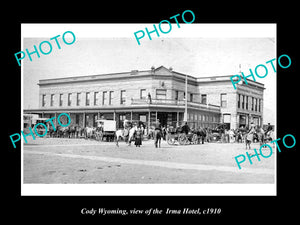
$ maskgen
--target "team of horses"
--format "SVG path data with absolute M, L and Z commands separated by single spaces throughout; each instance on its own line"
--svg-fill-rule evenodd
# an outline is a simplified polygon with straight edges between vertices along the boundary
M 51 125 L 49 128 L 49 136 L 53 138 L 86 138 L 86 139 L 90 138 L 90 139 L 94 138 L 97 140 L 102 140 L 103 137 L 101 129 L 102 128 L 90 127 L 70 126 L 66 127 L 58 126 L 54 131 L 54 129 Z
M 70 126 L 66 127 L 58 126 L 55 130 L 51 125 L 49 128 L 49 137 L 54 138 L 77 138 L 94 139 L 98 141 L 103 141 L 103 136 L 104 138 L 102 127 L 90 127 Z M 134 137 L 134 133 L 137 128 L 137 126 L 133 126 L 128 129 L 120 129 L 116 131 L 114 136 L 108 137 L 106 137 L 108 142 L 109 141 L 116 141 L 116 145 L 118 146 L 119 144 L 119 140 L 122 139 L 127 143 L 130 145 Z
M 66 127 L 58 126 L 55 130 L 51 125 L 49 128 L 49 136 L 57 138 L 76 138 L 95 139 L 98 141 L 103 141 L 103 131 L 101 127 L 81 127 L 76 125 Z M 245 129 L 238 129 L 238 132 L 235 133 L 235 139 L 239 142 L 245 142 L 246 148 L 251 148 L 251 143 L 253 143 L 255 138 L 259 141 L 260 145 L 262 145 L 274 140 L 274 132 L 275 131 L 271 130 L 267 132 L 258 127 L 259 128 Z M 134 135 L 138 125 L 133 125 L 126 129 L 120 129 L 115 132 L 115 135 L 109 138 L 107 136 L 107 141 L 115 141 L 118 147 L 120 139 L 124 140 L 129 146 L 134 139 Z M 175 131 L 171 131 L 168 129 L 155 130 L 150 128 L 147 134 L 148 138 L 154 139 L 154 143 L 155 147 L 160 147 L 161 143 L 161 139 L 165 139 L 165 138 L 168 133 L 177 134 L 182 133 L 181 127 L 177 127 Z M 202 142 L 202 145 L 208 133 L 207 129 L 199 128 L 195 129 L 191 129 L 190 132 L 192 134 L 197 134 L 198 139 L 198 143 Z M 144 132 L 144 126 L 140 126 L 142 129 Z

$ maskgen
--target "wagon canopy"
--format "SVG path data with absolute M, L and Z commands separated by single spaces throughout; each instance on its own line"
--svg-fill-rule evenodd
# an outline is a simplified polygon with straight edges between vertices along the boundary
M 103 131 L 105 132 L 107 131 L 111 131 L 115 132 L 116 130 L 116 121 L 114 120 L 96 120 L 96 121 L 98 124 L 98 126 L 102 126 L 103 127 Z

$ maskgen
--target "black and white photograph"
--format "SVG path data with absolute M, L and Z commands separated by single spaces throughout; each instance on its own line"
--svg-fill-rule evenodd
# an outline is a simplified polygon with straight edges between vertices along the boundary
M 276 195 L 276 159 L 277 155 L 276 132 L 276 24 L 181 24 L 171 23 L 172 31 L 166 35 L 150 24 L 22 24 L 22 52 L 17 63 L 22 64 L 22 140 L 22 195 L 69 195 L 233 195 Z M 141 30 L 146 34 L 138 43 L 134 33 Z M 282 64 L 287 65 L 282 58 Z
M 290 2 L 263 3 L 259 2 L 195 2 L 194 7 L 188 2 L 114 2 L 47 2 L 30 2 L 7 3 L 3 20 L 2 64 L 3 72 L 2 87 L 3 91 L 2 118 L 6 132 L 6 147 L 2 156 L 1 181 L 4 198 L 2 213 L 11 223 L 20 222 L 33 224 L 47 222 L 55 224 L 62 223 L 103 224 L 109 222 L 132 220 L 166 222 L 187 223 L 191 220 L 203 224 L 210 223 L 242 222 L 249 220 L 271 223 L 282 218 L 292 221 L 297 215 L 298 208 L 294 201 L 298 197 L 297 164 L 297 95 L 298 66 L 296 5 Z

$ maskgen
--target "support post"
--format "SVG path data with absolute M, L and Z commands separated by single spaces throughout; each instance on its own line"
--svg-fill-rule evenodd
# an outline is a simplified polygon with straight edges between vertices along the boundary
M 148 134 L 149 132 L 149 131 L 151 123 L 150 118 L 151 120 L 151 114 L 150 116 L 151 113 L 149 109 L 148 116 Z
M 83 116 L 83 127 L 86 127 L 86 115 L 84 111 Z
M 55 119 L 56 117 L 55 122 L 55 126 L 57 129 L 57 113 L 55 111 Z

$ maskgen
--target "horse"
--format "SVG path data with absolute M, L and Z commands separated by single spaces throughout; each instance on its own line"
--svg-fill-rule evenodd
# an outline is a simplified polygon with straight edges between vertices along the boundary
M 236 142 L 239 143 L 240 143 L 240 139 L 242 144 L 243 143 L 245 139 L 247 131 L 247 129 L 245 128 L 238 128 L 235 130 L 235 134 Z
M 134 136 L 134 134 L 137 128 L 137 126 L 135 126 L 129 129 L 121 129 L 116 131 L 115 134 L 116 140 L 116 144 L 119 148 L 119 143 L 118 145 L 119 139 L 120 137 L 125 140 L 125 142 L 129 144 L 130 147 L 131 143 L 131 142 Z
M 265 136 L 265 143 L 270 142 L 274 140 L 275 140 L 275 134 L 273 130 L 271 130 L 267 132 Z M 274 147 L 274 143 L 273 141 L 273 145 Z
M 265 135 L 263 130 L 260 128 L 258 128 L 256 132 L 258 140 L 261 146 L 266 143 Z
M 93 138 L 96 128 L 92 127 L 85 127 L 84 131 L 85 137 L 86 139 L 91 138 Z
M 75 134 L 77 138 L 80 138 L 85 135 L 85 128 L 84 128 L 80 126 L 76 126 Z
M 69 134 L 69 138 L 75 138 L 76 128 L 76 126 L 70 126 L 68 132 Z
M 158 146 L 160 149 L 161 142 L 162 134 L 161 130 L 157 129 L 155 129 L 154 132 L 155 147 L 157 148 Z
M 64 133 L 64 127 L 58 126 L 57 126 L 56 131 L 56 137 L 59 138 L 63 137 Z
M 103 140 L 103 127 L 97 127 L 95 130 L 95 136 L 96 140 L 101 141 Z
M 62 134 L 63 137 L 66 138 L 70 138 L 75 137 L 75 133 L 76 129 L 75 126 L 70 126 L 72 127 L 67 127 L 61 128 Z
M 53 130 L 55 129 L 51 126 L 49 128 L 49 137 L 52 138 L 56 137 L 57 133 L 57 130 Z
M 147 135 L 148 139 L 152 139 L 153 141 L 154 137 L 154 129 L 150 127 L 148 133 L 148 137 Z
M 206 136 L 206 132 L 205 129 L 201 128 L 199 128 L 195 130 L 194 133 L 196 133 L 198 138 L 198 141 L 196 142 L 200 143 L 200 138 L 202 142 L 202 144 L 204 144 L 204 140 Z

